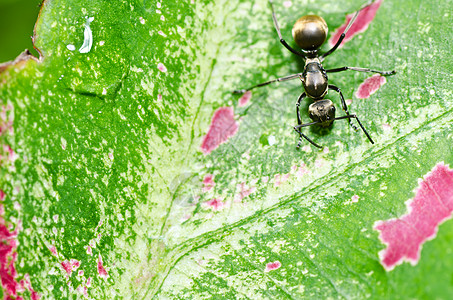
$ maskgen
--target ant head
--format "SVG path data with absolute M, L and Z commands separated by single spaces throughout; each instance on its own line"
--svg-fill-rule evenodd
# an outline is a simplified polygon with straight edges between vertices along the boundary
M 336 110 L 334 105 L 332 101 L 327 99 L 321 99 L 323 100 L 318 100 L 310 105 L 309 108 L 309 115 L 310 117 L 314 122 L 318 122 L 320 126 L 325 127 L 327 127 L 331 125 L 334 120 L 335 116 L 335 112 Z
M 323 18 L 316 15 L 307 15 L 298 19 L 294 25 L 292 30 L 292 34 L 294 39 L 296 43 L 301 49 L 309 51 L 318 49 L 325 41 L 327 36 L 328 30 L 327 24 Z

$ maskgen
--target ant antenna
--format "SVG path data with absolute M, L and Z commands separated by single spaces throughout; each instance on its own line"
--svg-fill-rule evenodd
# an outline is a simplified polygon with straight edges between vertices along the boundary
M 374 0 L 370 0 L 369 2 L 365 4 L 357 11 L 356 12 L 349 22 L 347 26 L 334 46 L 328 51 L 322 55 L 321 54 L 320 60 L 323 61 L 325 57 L 329 55 L 337 49 L 340 45 L 344 38 L 345 38 L 346 34 L 352 26 L 358 16 L 359 13 L 364 9 L 374 2 Z
M 294 49 L 290 46 L 287 43 L 283 38 L 275 13 L 275 12 L 272 0 L 269 0 L 270 6 L 271 6 L 273 22 L 281 43 L 292 53 L 302 57 L 305 59 L 305 54 L 298 51 Z

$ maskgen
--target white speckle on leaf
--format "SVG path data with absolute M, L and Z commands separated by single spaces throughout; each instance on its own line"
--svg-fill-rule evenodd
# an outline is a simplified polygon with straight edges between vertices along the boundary
M 434 95 L 435 93 L 435 91 L 436 90 L 432 89 L 429 91 L 431 95 Z
M 311 152 L 311 147 L 307 145 L 306 145 L 302 147 L 302 151 L 307 152 L 307 153 Z
M 388 131 L 386 130 L 391 130 L 391 128 L 392 128 L 390 124 L 386 123 L 385 122 L 382 126 L 383 130 Z
M 158 34 L 164 37 L 168 37 L 167 36 L 163 31 L 158 31 Z
M 146 21 L 145 20 L 143 17 L 139 17 L 139 20 L 141 24 L 145 24 Z
M 417 25 L 418 25 L 418 29 L 417 32 L 421 35 L 427 35 L 430 30 L 432 26 L 429 22 L 425 23 L 419 21 Z
M 105 41 L 100 41 L 99 44 L 101 46 L 103 46 L 105 43 Z
M 80 53 L 88 53 L 91 49 L 93 41 L 92 32 L 90 27 L 90 23 L 94 20 L 94 17 L 90 17 L 89 19 L 88 17 L 85 25 L 84 36 L 84 40 L 83 44 L 79 50 Z
M 65 150 L 67 145 L 67 141 L 62 137 L 61 138 L 61 146 L 63 150 Z
M 66 47 L 68 50 L 73 51 L 76 49 L 74 45 L 70 44 L 69 43 Z
M 274 145 L 276 142 L 275 136 L 271 135 L 268 137 L 268 142 L 270 146 Z

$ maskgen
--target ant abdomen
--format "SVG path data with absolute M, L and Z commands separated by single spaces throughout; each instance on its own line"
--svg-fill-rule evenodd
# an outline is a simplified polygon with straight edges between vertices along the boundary
M 306 50 L 314 50 L 319 48 L 325 41 L 327 36 L 328 30 L 327 24 L 323 18 L 319 16 L 315 15 L 307 15 L 298 19 L 294 25 L 292 30 L 292 34 L 294 39 L 296 43 L 301 49 Z

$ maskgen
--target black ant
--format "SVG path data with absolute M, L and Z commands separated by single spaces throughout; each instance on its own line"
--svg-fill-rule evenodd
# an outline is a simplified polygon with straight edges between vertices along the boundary
M 300 138 L 297 147 L 299 148 L 302 142 L 302 137 L 318 148 L 322 148 L 301 132 L 301 128 L 317 124 L 318 126 L 325 127 L 330 127 L 334 120 L 348 119 L 352 129 L 359 130 L 353 123 L 351 119 L 355 119 L 371 143 L 374 144 L 372 139 L 363 126 L 355 114 L 350 114 L 342 93 L 340 89 L 334 85 L 328 84 L 328 80 L 327 73 L 341 72 L 348 70 L 363 72 L 373 72 L 386 76 L 395 74 L 395 71 L 379 71 L 366 68 L 354 67 L 344 67 L 325 70 L 321 63 L 325 58 L 336 50 L 344 39 L 347 32 L 357 17 L 359 12 L 375 1 L 371 1 L 357 11 L 336 43 L 330 50 L 321 55 L 318 52 L 319 48 L 326 40 L 328 29 L 326 22 L 322 17 L 315 15 L 306 15 L 297 20 L 293 27 L 292 32 L 293 37 L 296 43 L 302 50 L 302 52 L 294 49 L 283 39 L 276 17 L 272 1 L 273 0 L 269 0 L 272 11 L 273 22 L 281 43 L 291 52 L 301 57 L 305 60 L 305 66 L 303 72 L 279 78 L 255 85 L 247 89 L 236 90 L 232 93 L 244 93 L 258 87 L 262 87 L 271 83 L 290 80 L 300 78 L 305 91 L 299 97 L 296 103 L 296 107 L 298 124 L 293 129 L 299 133 Z M 343 110 L 347 115 L 339 117 L 335 117 L 335 107 L 332 101 L 324 98 L 327 94 L 328 90 L 333 90 L 339 93 Z M 309 97 L 314 101 L 309 107 L 309 116 L 313 122 L 302 124 L 299 109 L 300 103 L 305 97 Z

